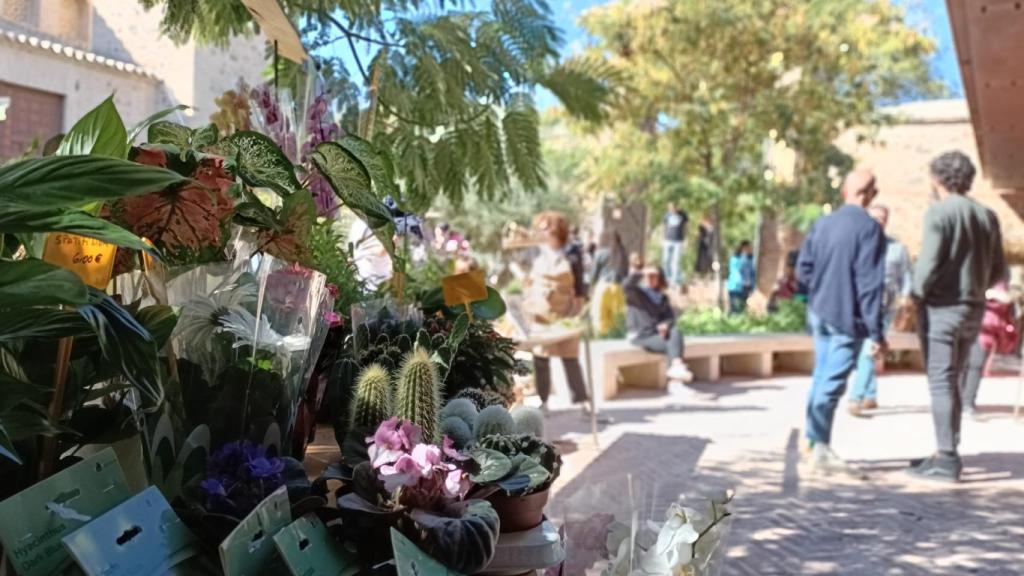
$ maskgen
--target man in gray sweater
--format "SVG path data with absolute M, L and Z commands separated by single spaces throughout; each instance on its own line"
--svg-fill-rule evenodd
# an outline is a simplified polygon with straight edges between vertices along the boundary
M 934 204 L 925 213 L 923 240 L 915 271 L 913 294 L 918 303 L 920 317 L 919 328 L 932 402 L 932 411 L 938 450 L 933 456 L 913 462 L 909 472 L 916 477 L 949 482 L 959 482 L 962 466 L 958 451 L 962 406 L 959 385 L 970 347 L 978 336 L 984 311 L 986 289 L 1007 275 L 998 219 L 993 212 L 966 196 L 977 172 L 970 159 L 959 151 L 944 153 L 930 163 Z

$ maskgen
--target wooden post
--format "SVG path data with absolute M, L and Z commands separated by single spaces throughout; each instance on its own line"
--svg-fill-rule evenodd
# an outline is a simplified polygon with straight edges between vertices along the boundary
M 51 424 L 57 425 L 63 413 L 63 402 L 73 341 L 73 337 L 64 337 L 59 340 L 58 345 L 53 380 L 53 386 L 54 390 L 48 413 Z M 58 443 L 56 436 L 48 436 L 43 438 L 42 452 L 39 467 L 39 480 L 44 479 L 52 475 L 56 464 Z

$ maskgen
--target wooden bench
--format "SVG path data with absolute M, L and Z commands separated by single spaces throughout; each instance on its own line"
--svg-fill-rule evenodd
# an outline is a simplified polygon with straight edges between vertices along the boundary
M 717 382 L 725 375 L 748 376 L 767 379 L 777 372 L 811 373 L 814 365 L 814 353 L 813 340 L 808 334 L 781 334 L 722 335 L 686 337 L 684 358 L 698 381 Z M 667 384 L 666 376 L 667 362 L 664 354 L 653 354 L 632 345 L 627 340 L 598 340 L 591 343 L 594 382 L 605 400 L 615 397 L 621 387 L 657 388 L 664 389 Z M 900 352 L 910 352 L 914 357 L 914 365 L 920 367 L 919 341 L 915 334 L 894 333 L 889 335 L 890 350 Z

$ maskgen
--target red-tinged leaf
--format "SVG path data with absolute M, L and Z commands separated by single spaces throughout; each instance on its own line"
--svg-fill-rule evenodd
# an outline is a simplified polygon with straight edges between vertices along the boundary
M 277 219 L 277 226 L 271 230 L 258 230 L 257 237 L 261 250 L 283 260 L 309 265 L 311 256 L 307 240 L 312 227 L 315 223 L 317 215 L 316 206 L 308 189 L 284 197 Z
M 235 206 L 226 191 L 233 182 L 229 175 L 223 170 L 221 160 L 214 158 L 205 158 L 194 174 L 195 181 L 186 186 L 119 201 L 112 211 L 117 221 L 137 235 L 148 239 L 161 251 L 168 264 L 198 263 L 217 258 L 222 254 L 227 237 L 227 229 Z

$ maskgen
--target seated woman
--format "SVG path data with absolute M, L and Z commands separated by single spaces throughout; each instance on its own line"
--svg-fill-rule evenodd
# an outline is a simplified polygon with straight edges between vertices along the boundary
M 632 344 L 650 352 L 665 353 L 670 361 L 667 373 L 669 380 L 687 383 L 693 381 L 693 375 L 683 361 L 684 339 L 676 324 L 676 316 L 665 293 L 667 282 L 661 269 L 651 265 L 641 271 L 634 269 L 627 278 L 623 287 L 625 292 L 627 307 L 627 323 L 629 339 Z

